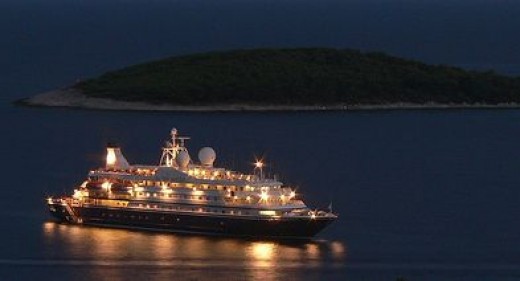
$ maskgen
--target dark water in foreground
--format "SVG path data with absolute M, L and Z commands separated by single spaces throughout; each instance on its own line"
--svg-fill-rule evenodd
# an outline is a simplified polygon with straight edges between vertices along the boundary
M 49 281 L 55 276 L 65 279 L 86 280 L 395 280 L 399 275 L 411 280 L 516 280 L 520 278 L 519 213 L 520 151 L 518 147 L 520 110 L 395 111 L 335 113 L 224 114 L 220 113 L 194 114 L 107 112 L 18 108 L 4 108 L 1 120 L 6 126 L 15 119 L 17 126 L 3 132 L 3 201 L 0 216 L 3 227 L 0 237 L 0 280 L 31 280 L 35 277 Z M 159 148 L 172 126 L 193 137 L 189 144 L 193 156 L 201 146 L 212 145 L 216 150 L 218 164 L 249 172 L 253 156 L 265 155 L 270 172 L 276 172 L 286 183 L 296 186 L 310 205 L 325 207 L 331 199 L 341 218 L 312 242 L 251 241 L 239 239 L 155 233 L 63 225 L 49 221 L 43 198 L 49 194 L 62 193 L 81 181 L 88 169 L 102 165 L 105 141 L 118 140 L 130 162 L 157 163 L 160 152 Z

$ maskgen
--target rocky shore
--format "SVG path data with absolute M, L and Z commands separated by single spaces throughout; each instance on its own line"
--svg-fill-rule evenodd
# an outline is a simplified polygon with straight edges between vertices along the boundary
M 16 104 L 26 106 L 63 107 L 104 110 L 143 111 L 203 111 L 207 112 L 216 111 L 317 111 L 338 111 L 361 110 L 394 110 L 417 109 L 479 109 L 516 108 L 520 108 L 520 104 L 516 103 L 486 104 L 450 104 L 428 103 L 423 104 L 403 103 L 379 104 L 369 104 L 347 105 L 343 104 L 333 105 L 250 105 L 246 104 L 192 105 L 156 104 L 151 103 L 123 101 L 101 98 L 88 97 L 76 89 L 66 88 L 43 93 L 16 101 Z

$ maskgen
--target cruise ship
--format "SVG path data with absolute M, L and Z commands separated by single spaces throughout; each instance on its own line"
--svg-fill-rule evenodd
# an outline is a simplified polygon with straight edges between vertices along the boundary
M 73 194 L 47 198 L 47 204 L 52 217 L 66 223 L 154 230 L 250 237 L 297 238 L 312 238 L 338 217 L 330 208 L 323 210 L 308 208 L 294 189 L 286 186 L 275 178 L 269 178 L 264 175 L 264 165 L 261 160 L 255 163 L 250 175 L 215 166 L 216 152 L 210 147 L 204 147 L 198 151 L 198 162 L 193 161 L 185 144 L 189 137 L 178 136 L 178 132 L 175 128 L 170 131 L 171 138 L 166 142 L 158 165 L 131 165 L 123 155 L 121 149 L 115 145 L 108 144 L 105 166 L 89 172 L 86 180 L 74 189 Z

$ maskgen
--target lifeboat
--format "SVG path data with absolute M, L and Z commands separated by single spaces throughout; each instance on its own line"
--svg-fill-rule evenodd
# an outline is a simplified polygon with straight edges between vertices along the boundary
M 89 190 L 98 190 L 102 189 L 102 182 L 88 182 L 85 186 L 86 189 Z
M 110 190 L 113 192 L 128 192 L 130 187 L 124 186 L 123 184 L 119 183 L 113 183 L 111 186 Z

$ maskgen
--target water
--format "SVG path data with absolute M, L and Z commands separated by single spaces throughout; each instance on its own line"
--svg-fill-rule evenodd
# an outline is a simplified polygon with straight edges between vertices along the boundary
M 512 75 L 520 73 L 518 47 L 518 4 L 513 1 L 438 1 L 297 1 L 180 1 L 166 0 L 142 1 L 72 1 L 8 0 L 0 2 L 0 105 L 2 196 L 0 243 L 0 280 L 149 280 L 394 280 L 401 276 L 409 280 L 520 280 L 519 212 L 520 110 L 450 110 L 301 113 L 159 113 L 94 111 L 12 107 L 10 101 L 72 83 L 76 80 L 122 66 L 165 56 L 206 50 L 268 46 L 310 46 L 355 47 L 367 50 L 379 50 L 435 63 L 455 64 L 474 69 L 491 69 Z M 158 163 L 161 146 L 172 126 L 193 137 L 189 144 L 193 157 L 199 147 L 210 145 L 217 151 L 217 164 L 250 172 L 254 156 L 266 158 L 267 172 L 298 188 L 310 206 L 325 207 L 331 202 L 341 218 L 311 242 L 299 243 L 182 235 L 63 225 L 51 221 L 43 202 L 46 195 L 67 193 L 85 177 L 87 170 L 102 165 L 105 142 L 118 141 L 131 163 Z
M 518 265 L 520 229 L 517 223 L 519 190 L 517 141 L 520 134 L 520 110 L 397 111 L 330 113 L 225 114 L 221 113 L 194 114 L 111 112 L 44 109 L 8 108 L 7 115 L 16 120 L 16 130 L 5 131 L 3 139 L 11 148 L 4 151 L 4 202 L 0 215 L 6 223 L 1 236 L 0 277 L 6 280 L 57 275 L 75 279 L 140 280 L 148 276 L 161 281 L 176 275 L 188 280 L 225 280 L 231 276 L 237 280 L 283 279 L 298 280 L 371 280 L 391 280 L 401 276 L 416 280 L 516 280 L 520 273 Z M 188 143 L 192 150 L 211 144 L 218 153 L 217 162 L 250 172 L 254 156 L 265 156 L 269 173 L 277 173 L 282 180 L 297 187 L 311 205 L 325 207 L 331 201 L 341 218 L 311 243 L 288 243 L 154 233 L 61 225 L 49 221 L 43 199 L 48 194 L 59 194 L 81 181 L 88 169 L 102 164 L 104 141 L 115 140 L 122 144 L 124 153 L 131 162 L 155 163 L 160 155 L 159 147 L 173 125 L 194 138 Z M 21 276 L 17 268 L 27 268 Z

